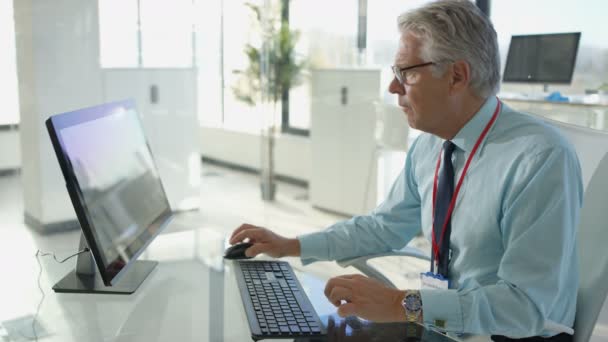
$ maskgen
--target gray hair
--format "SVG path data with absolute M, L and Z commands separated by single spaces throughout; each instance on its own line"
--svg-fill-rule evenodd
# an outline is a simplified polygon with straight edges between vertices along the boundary
M 498 93 L 500 78 L 500 59 L 496 33 L 489 19 L 476 5 L 469 0 L 441 0 L 402 14 L 398 18 L 398 27 L 402 34 L 408 31 L 421 39 L 422 47 L 421 58 L 438 63 L 464 60 L 469 64 L 471 72 L 471 81 L 470 85 L 474 93 L 482 99 Z M 445 72 L 445 67 L 441 69 L 441 73 Z M 435 69 L 435 75 L 440 70 Z

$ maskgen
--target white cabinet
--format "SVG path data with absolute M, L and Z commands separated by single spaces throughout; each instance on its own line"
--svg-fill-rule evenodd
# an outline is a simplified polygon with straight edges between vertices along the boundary
M 310 187 L 310 199 L 313 206 L 339 213 L 354 215 L 368 213 L 376 205 L 376 146 L 374 132 L 376 118 L 374 102 L 379 100 L 381 87 L 379 70 L 363 69 L 320 69 L 311 71 L 311 91 L 312 95 L 311 108 L 311 151 L 312 161 Z

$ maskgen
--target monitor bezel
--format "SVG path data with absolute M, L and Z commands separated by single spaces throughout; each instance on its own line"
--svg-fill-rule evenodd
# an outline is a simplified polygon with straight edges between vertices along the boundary
M 147 228 L 144 233 L 152 232 L 145 241 L 140 241 L 141 233 L 133 242 L 143 242 L 141 246 L 130 258 L 127 263 L 118 266 L 112 262 L 122 259 L 119 254 L 115 260 L 106 260 L 101 251 L 96 237 L 95 230 L 86 207 L 79 183 L 63 144 L 60 134 L 62 129 L 88 122 L 112 115 L 119 107 L 136 112 L 134 101 L 129 99 L 94 106 L 51 116 L 47 119 L 45 123 L 63 175 L 65 180 L 67 190 L 85 239 L 105 286 L 115 285 L 134 263 L 151 242 L 164 230 L 172 218 L 172 211 L 161 180 L 160 185 L 166 205 L 165 210 L 159 214 Z M 148 142 L 146 138 L 146 147 L 152 157 L 153 166 L 158 175 L 158 169 Z M 142 127 L 138 116 L 136 114 L 138 123 Z
M 573 77 L 580 41 L 581 32 L 563 32 L 561 33 L 533 34 L 523 35 L 513 35 L 511 38 L 503 72 L 503 82 L 516 83 L 552 84 L 570 84 Z M 576 36 L 576 40 L 574 52 L 569 63 L 571 67 L 568 78 L 566 79 L 557 81 L 553 80 L 549 81 L 545 80 L 539 80 L 535 78 L 531 79 L 525 78 L 519 78 L 506 75 L 506 72 L 509 65 L 509 61 L 513 60 L 511 55 L 513 52 L 513 39 L 524 39 L 534 37 L 557 36 Z

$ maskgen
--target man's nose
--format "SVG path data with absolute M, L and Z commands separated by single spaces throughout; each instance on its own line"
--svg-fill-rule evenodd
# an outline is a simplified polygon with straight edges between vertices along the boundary
M 388 89 L 390 93 L 394 94 L 405 95 L 405 87 L 398 81 L 396 77 L 393 77 Z

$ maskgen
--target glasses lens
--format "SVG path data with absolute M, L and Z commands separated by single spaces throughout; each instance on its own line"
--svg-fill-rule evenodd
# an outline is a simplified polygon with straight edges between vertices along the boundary
M 401 70 L 397 66 L 393 66 L 392 69 L 393 73 L 395 77 L 401 85 L 402 83 L 403 85 L 403 80 Z
M 405 83 L 410 85 L 415 83 L 417 82 L 419 77 L 419 73 L 415 72 L 416 71 L 412 72 L 406 71 L 404 76 L 405 82 Z

